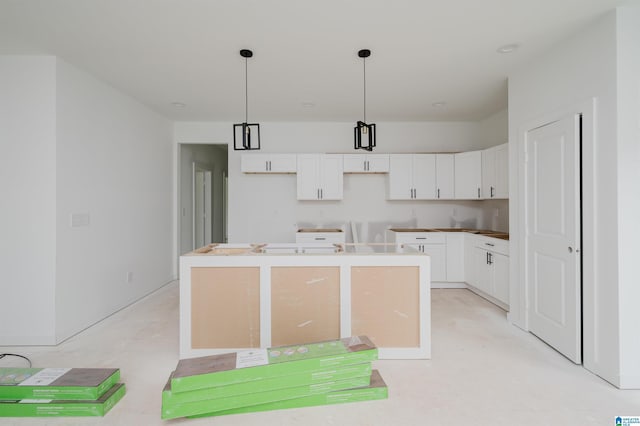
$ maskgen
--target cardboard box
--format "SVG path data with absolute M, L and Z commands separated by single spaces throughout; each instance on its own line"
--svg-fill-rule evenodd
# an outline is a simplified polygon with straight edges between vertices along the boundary
M 297 398 L 318 394 L 324 394 L 334 391 L 368 386 L 370 383 L 370 376 L 362 376 L 349 379 L 318 383 L 272 390 L 212 399 L 189 402 L 181 404 L 174 404 L 163 405 L 162 410 L 162 419 L 168 419 L 203 414 L 232 409 Z
M 318 385 L 322 383 L 348 379 L 358 377 L 370 377 L 372 368 L 370 363 L 364 363 L 316 371 L 308 371 L 300 373 L 267 378 L 262 380 L 256 380 L 184 392 L 174 393 L 171 389 L 171 377 L 167 383 L 162 393 L 162 407 L 197 401 L 214 399 L 246 394 L 307 385 Z
M 54 400 L 38 399 L 4 400 L 0 401 L 0 417 L 52 417 L 85 416 L 103 416 L 126 394 L 125 385 L 121 383 L 117 383 L 100 396 L 97 400 Z
M 250 381 L 261 380 L 309 371 L 369 362 L 377 358 L 377 348 L 365 335 L 336 340 L 263 349 L 255 349 L 233 353 L 180 360 L 171 378 L 171 390 L 175 393 L 184 392 Z
M 318 394 L 292 399 L 278 401 L 262 404 L 215 412 L 202 415 L 188 416 L 190 418 L 195 418 L 257 412 L 305 407 L 336 404 L 343 403 L 387 399 L 388 397 L 388 390 L 386 384 L 377 370 L 373 370 L 372 373 L 369 386 L 338 391 L 322 394 Z
M 96 400 L 120 380 L 120 369 L 110 368 L 0 368 L 0 400 L 40 399 L 53 400 Z

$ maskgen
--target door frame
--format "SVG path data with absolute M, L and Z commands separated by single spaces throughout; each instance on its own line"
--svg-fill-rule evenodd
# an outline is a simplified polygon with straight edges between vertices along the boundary
M 572 114 L 582 114 L 581 176 L 582 252 L 582 331 L 583 365 L 591 371 L 597 362 L 595 324 L 596 306 L 595 302 L 596 286 L 596 262 L 594 256 L 594 249 L 597 245 L 595 227 L 595 204 L 596 176 L 595 161 L 597 98 L 591 98 L 557 108 L 528 121 L 518 128 L 517 141 L 509 162 L 517 166 L 510 168 L 511 181 L 517 184 L 509 187 L 516 190 L 515 198 L 512 189 L 510 198 L 517 202 L 517 216 L 512 224 L 510 255 L 511 262 L 510 275 L 510 310 L 508 320 L 529 332 L 529 327 L 527 315 L 529 303 L 528 296 L 529 291 L 527 279 L 526 260 L 526 226 L 525 222 L 526 202 L 525 153 L 527 139 L 527 132 Z

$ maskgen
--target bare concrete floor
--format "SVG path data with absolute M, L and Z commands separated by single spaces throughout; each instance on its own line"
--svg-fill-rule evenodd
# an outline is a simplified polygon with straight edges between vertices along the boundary
M 640 415 L 640 391 L 621 391 L 581 367 L 573 364 L 535 337 L 507 323 L 505 312 L 466 289 L 432 289 L 432 359 L 425 361 L 378 361 L 374 363 L 389 386 L 389 400 L 246 414 L 206 419 L 161 421 L 160 417 L 161 391 L 178 358 L 178 284 L 172 283 L 144 299 L 55 347 L 0 348 L 0 352 L 13 352 L 29 356 L 36 367 L 120 367 L 128 394 L 103 418 L 0 418 L 0 425 L 176 425 L 180 424 L 199 425 L 431 425 L 615 425 L 614 418 L 619 415 Z M 2 359 L 0 366 L 22 366 L 18 360 Z

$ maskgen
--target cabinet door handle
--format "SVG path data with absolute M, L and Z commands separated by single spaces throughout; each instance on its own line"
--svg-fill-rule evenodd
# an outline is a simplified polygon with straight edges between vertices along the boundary
M 326 238 L 324 237 L 315 237 L 315 240 L 326 240 Z
M 486 252 L 486 264 L 489 264 L 489 252 Z
M 485 243 L 485 245 L 493 247 L 495 245 L 492 243 Z
M 480 192 L 481 190 L 479 187 L 477 190 L 478 194 L 478 198 L 480 198 L 481 194 Z
M 437 192 L 437 198 L 440 198 L 440 190 L 438 187 Z
M 490 195 L 492 199 L 494 196 L 494 189 L 495 189 L 492 185 L 490 188 Z
M 323 190 L 321 187 L 320 192 L 320 196 L 322 200 L 323 198 Z
M 321 189 L 317 188 L 317 199 L 320 199 L 320 190 Z
M 492 253 L 489 252 L 488 254 L 489 258 L 489 263 L 490 265 L 493 264 L 493 260 L 492 257 L 493 257 Z
M 425 240 L 428 238 L 424 237 L 416 237 L 416 240 Z

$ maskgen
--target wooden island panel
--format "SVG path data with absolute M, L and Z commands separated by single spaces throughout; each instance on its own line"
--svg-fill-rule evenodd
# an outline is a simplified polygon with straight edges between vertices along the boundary
M 260 348 L 260 269 L 256 267 L 193 267 L 191 271 L 191 336 L 192 348 L 196 349 L 229 348 Z
M 328 267 L 300 267 L 288 266 L 271 268 L 271 332 L 272 346 L 280 346 L 319 341 L 340 339 L 340 267 L 336 266 Z
M 420 346 L 420 293 L 419 268 L 411 266 L 388 266 L 384 267 L 368 266 L 351 267 L 351 329 L 353 335 L 363 334 L 368 336 L 376 346 L 381 347 L 408 348 Z

